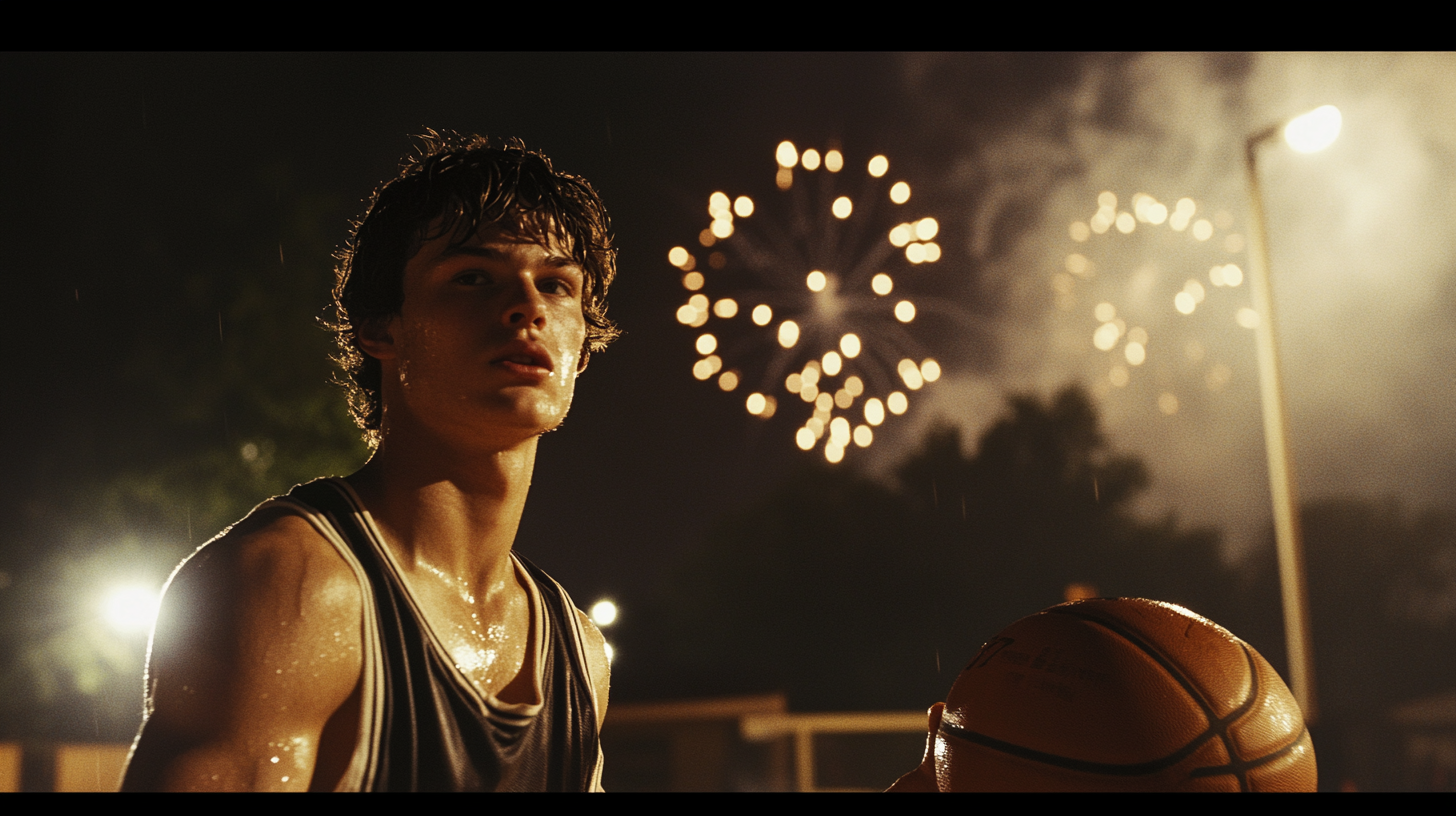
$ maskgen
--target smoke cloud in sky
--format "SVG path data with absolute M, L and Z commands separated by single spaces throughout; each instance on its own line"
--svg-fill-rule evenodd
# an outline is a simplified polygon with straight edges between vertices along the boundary
M 1447 506 L 1456 483 L 1453 360 L 1456 341 L 1456 57 L 1445 54 L 1270 54 L 1239 57 L 1178 54 L 1080 57 L 1069 76 L 991 120 L 961 101 L 985 81 L 986 57 L 909 57 L 904 64 L 905 90 L 934 113 L 936 131 L 956 152 L 940 195 L 976 202 L 958 225 L 989 306 L 998 359 L 982 372 L 953 371 L 926 395 L 906 438 L 939 417 L 962 423 L 968 443 L 999 413 L 1004 390 L 1049 393 L 1071 381 L 1097 395 L 1113 445 L 1144 457 L 1154 476 L 1144 511 L 1222 528 L 1234 557 L 1261 539 L 1270 521 L 1253 331 L 1237 323 L 1240 309 L 1252 306 L 1247 275 L 1239 286 L 1219 285 L 1211 270 L 1230 263 L 1247 271 L 1248 196 L 1242 169 L 1243 143 L 1255 131 L 1328 103 L 1341 108 L 1344 125 L 1338 141 L 1321 153 L 1299 155 L 1277 139 L 1260 152 L 1291 438 L 1302 499 L 1327 496 L 1396 497 L 1404 507 Z M 1073 223 L 1089 224 L 1105 191 L 1116 196 L 1115 212 L 1132 212 L 1139 193 L 1173 210 L 1180 199 L 1191 198 L 1196 208 L 1184 229 L 1139 219 L 1127 233 L 1114 226 L 1075 241 Z M 1111 349 L 1093 346 L 1108 303 L 1121 327 Z M 1180 291 L 1199 295 L 1191 314 L 1174 307 Z M 1212 235 L 1199 241 L 1192 222 L 1207 218 Z

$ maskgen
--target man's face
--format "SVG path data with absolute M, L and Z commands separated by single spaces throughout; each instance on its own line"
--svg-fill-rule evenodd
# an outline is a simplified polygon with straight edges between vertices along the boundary
M 462 442 L 485 441 L 507 444 L 554 429 L 564 419 L 572 399 L 586 334 L 583 306 L 584 271 L 554 234 L 539 239 L 489 226 L 468 241 L 457 245 L 448 234 L 425 243 L 405 267 L 402 310 L 387 323 L 387 340 L 369 351 L 384 362 L 384 376 L 398 383 L 385 383 L 387 428 L 406 420 Z

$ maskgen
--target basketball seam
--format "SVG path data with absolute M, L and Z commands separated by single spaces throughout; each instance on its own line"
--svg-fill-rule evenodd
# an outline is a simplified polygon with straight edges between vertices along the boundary
M 1154 660 L 1179 684 L 1204 713 L 1209 726 L 1181 748 L 1163 759 L 1137 765 L 1153 765 L 1163 763 L 1157 770 L 1176 764 L 1214 736 L 1220 739 L 1231 762 L 1223 768 L 1237 777 L 1241 791 L 1247 791 L 1246 762 L 1241 759 L 1227 731 L 1230 725 L 1248 711 L 1258 698 L 1259 680 L 1257 668 L 1247 646 L 1240 641 L 1236 641 L 1243 651 L 1250 672 L 1251 684 L 1249 696 L 1225 717 L 1218 717 L 1206 699 L 1181 670 L 1159 650 L 1135 632 L 1114 619 L 1110 621 L 1069 608 L 1060 607 L 1046 610 L 1047 613 L 1068 615 L 1103 627 L 1116 634 Z M 1063 758 L 1068 762 L 1078 763 L 1082 761 Z M 1109 767 L 1137 767 L 1132 765 Z M 1122 774 L 1127 772 L 1104 771 Z M 1095 766 L 1102 763 L 1087 763 Z

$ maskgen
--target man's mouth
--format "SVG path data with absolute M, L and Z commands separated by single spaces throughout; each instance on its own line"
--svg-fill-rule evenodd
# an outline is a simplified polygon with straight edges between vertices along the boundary
M 536 343 L 519 341 L 511 344 L 511 348 L 504 354 L 496 358 L 493 363 L 520 370 L 534 370 L 539 369 L 549 373 L 554 370 L 550 355 Z

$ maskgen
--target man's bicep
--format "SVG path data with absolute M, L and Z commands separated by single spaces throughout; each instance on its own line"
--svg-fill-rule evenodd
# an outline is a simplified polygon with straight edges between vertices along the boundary
M 138 789 L 306 790 L 312 776 L 324 725 L 355 688 L 360 674 L 360 589 L 349 567 L 303 520 L 289 516 L 257 531 L 215 541 L 183 566 L 168 587 L 149 658 L 148 716 L 130 762 L 124 787 Z

